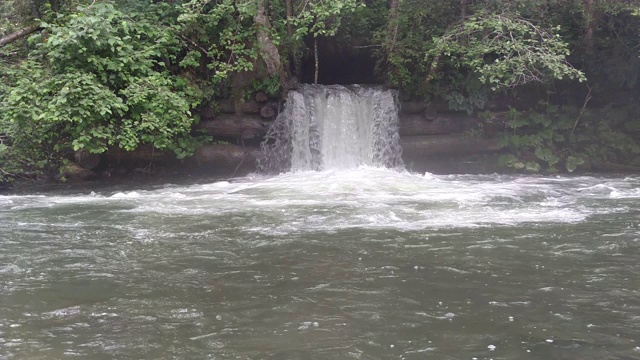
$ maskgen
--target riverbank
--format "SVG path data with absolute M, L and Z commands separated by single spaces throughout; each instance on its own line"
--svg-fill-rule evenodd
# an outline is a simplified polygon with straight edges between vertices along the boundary
M 237 113 L 223 101 L 216 114 L 206 105 L 201 112 L 201 120 L 194 130 L 210 136 L 214 141 L 199 146 L 193 156 L 180 160 L 167 153 L 143 146 L 133 151 L 110 149 L 102 155 L 76 154 L 73 164 L 64 167 L 60 177 L 66 182 L 120 181 L 124 179 L 157 178 L 178 179 L 182 177 L 213 177 L 220 178 L 240 176 L 257 171 L 257 162 L 260 155 L 260 147 L 276 116 L 278 105 L 270 99 L 265 99 L 262 104 L 253 100 L 242 105 Z M 444 173 L 487 173 L 498 171 L 496 156 L 501 150 L 497 136 L 473 131 L 484 124 L 481 118 L 463 113 L 438 110 L 420 102 L 404 102 L 400 104 L 398 129 L 404 164 L 409 171 Z M 483 163 L 479 166 L 464 165 Z
M 491 110 L 473 114 L 449 110 L 447 104 L 418 101 L 399 101 L 397 130 L 405 169 L 411 172 L 441 174 L 538 173 L 640 173 L 640 149 L 633 139 L 633 111 L 631 107 L 616 108 L 582 109 L 577 116 L 574 108 L 547 107 L 547 114 L 514 110 L 502 100 L 488 105 Z M 257 92 L 253 99 L 237 104 L 227 100 L 213 102 L 200 108 L 199 121 L 192 132 L 208 136 L 210 141 L 197 147 L 193 156 L 178 160 L 173 154 L 142 145 L 133 151 L 111 148 L 99 155 L 78 151 L 61 169 L 60 173 L 47 181 L 16 178 L 15 184 L 0 184 L 0 192 L 41 191 L 38 189 L 59 188 L 99 187 L 105 184 L 122 184 L 133 183 L 142 186 L 167 183 L 187 184 L 191 182 L 233 178 L 257 172 L 261 149 L 270 128 L 285 106 L 276 99 Z M 625 129 L 629 134 L 620 133 L 615 127 Z M 601 143 L 599 148 L 593 149 L 593 143 Z M 574 139 L 582 139 L 581 145 Z

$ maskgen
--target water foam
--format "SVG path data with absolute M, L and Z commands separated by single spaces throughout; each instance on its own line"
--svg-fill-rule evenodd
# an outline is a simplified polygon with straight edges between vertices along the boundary
M 638 184 L 617 179 L 514 176 L 450 176 L 422 175 L 382 168 L 364 166 L 353 169 L 287 173 L 270 177 L 255 175 L 233 181 L 185 186 L 171 186 L 149 190 L 124 191 L 75 196 L 12 197 L 11 212 L 20 209 L 56 214 L 63 214 L 56 226 L 43 224 L 47 229 L 61 226 L 88 226 L 98 221 L 87 216 L 94 209 L 109 212 L 101 215 L 119 219 L 126 216 L 146 224 L 146 217 L 162 217 L 164 222 L 171 220 L 174 228 L 168 231 L 183 231 L 179 217 L 188 216 L 205 226 L 210 223 L 221 229 L 240 227 L 248 233 L 285 234 L 358 228 L 411 230 L 504 226 L 543 223 L 578 223 L 594 215 L 629 211 L 631 204 L 589 189 L 604 183 L 630 193 Z M 24 219 L 20 220 L 33 227 L 36 221 Z M 81 205 L 76 211 L 70 211 L 72 204 Z
M 349 169 L 364 165 L 403 168 L 398 130 L 398 109 L 396 92 L 386 89 L 354 85 L 346 87 L 342 86 L 303 85 L 298 89 L 289 93 L 285 109 L 274 122 L 262 146 L 262 155 L 259 161 L 259 167 L 264 172 L 271 173 L 276 172 L 339 169 Z

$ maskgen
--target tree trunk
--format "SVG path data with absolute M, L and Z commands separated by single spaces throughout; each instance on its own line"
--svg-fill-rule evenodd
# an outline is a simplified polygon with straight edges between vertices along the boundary
M 398 12 L 399 0 L 390 0 L 390 5 L 388 22 L 387 39 L 388 46 L 389 50 L 388 51 L 388 58 L 392 53 L 395 47 L 395 44 L 397 40 L 398 26 L 399 26 L 398 21 Z
M 287 27 L 287 32 L 290 37 L 293 35 L 293 29 L 291 21 L 293 16 L 293 11 L 292 0 L 286 0 L 285 3 L 286 7 Z
M 41 15 L 39 9 L 39 5 L 37 0 L 30 0 L 30 5 L 32 16 L 35 19 L 40 19 L 41 17 Z
M 390 0 L 390 6 L 389 15 L 389 19 L 392 20 L 397 19 L 397 15 L 399 3 L 399 0 Z
M 461 12 L 461 17 L 463 20 L 467 17 L 468 9 L 468 0 L 460 0 Z
M 315 65 L 314 80 L 314 84 L 318 84 L 319 66 L 318 50 L 317 37 L 314 37 L 314 53 Z
M 269 75 L 278 75 L 282 85 L 286 81 L 279 52 L 277 48 L 269 36 L 268 30 L 270 29 L 270 26 L 265 7 L 265 0 L 257 0 L 257 11 L 254 20 L 258 27 L 257 38 L 260 48 L 261 56 L 265 63 Z
M 593 54 L 593 41 L 595 25 L 596 21 L 595 2 L 597 0 L 583 0 L 584 7 L 585 27 L 585 36 L 584 38 L 586 49 L 587 54 Z
M 38 25 L 34 25 L 19 30 L 13 33 L 8 35 L 1 38 L 0 39 L 0 47 L 4 46 L 15 41 L 28 35 L 36 31 L 40 28 Z

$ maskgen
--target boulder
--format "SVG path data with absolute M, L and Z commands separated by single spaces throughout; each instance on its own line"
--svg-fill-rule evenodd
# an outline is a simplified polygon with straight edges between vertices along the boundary
M 74 182 L 77 181 L 84 181 L 93 180 L 97 178 L 97 174 L 93 171 L 82 167 L 76 163 L 70 162 L 62 167 L 60 175 L 68 181 Z
M 86 150 L 82 149 L 74 152 L 74 159 L 76 163 L 82 168 L 91 170 L 95 168 L 99 165 L 100 161 L 100 155 L 90 153 Z

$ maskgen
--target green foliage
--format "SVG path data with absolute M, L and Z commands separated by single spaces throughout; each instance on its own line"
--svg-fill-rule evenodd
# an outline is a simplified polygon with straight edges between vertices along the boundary
M 191 106 L 189 94 L 180 89 L 177 79 L 169 77 L 161 73 L 156 73 L 145 78 L 140 78 L 119 92 L 126 100 L 126 105 L 129 110 L 129 116 L 123 119 L 119 124 L 118 131 L 114 133 L 115 137 L 114 143 L 124 150 L 134 150 L 140 144 L 151 144 L 159 150 L 171 150 L 181 159 L 194 151 L 195 142 L 189 140 L 188 135 L 194 122 L 190 110 Z
M 507 129 L 511 131 L 502 138 L 501 146 L 510 149 L 510 154 L 501 158 L 501 164 L 515 169 L 533 172 L 555 172 L 559 171 L 558 166 L 563 166 L 570 155 L 574 159 L 580 159 L 579 155 L 575 154 L 571 137 L 571 130 L 578 114 L 573 108 L 560 108 L 552 106 L 548 106 L 545 113 L 534 112 L 521 113 L 512 108 L 508 113 Z M 575 167 L 570 170 L 570 166 L 565 166 L 567 170 L 573 171 Z
M 258 1 L 192 0 L 177 4 L 142 0 L 117 0 L 93 3 L 85 7 L 72 8 L 73 1 L 37 0 L 43 15 L 41 24 L 43 31 L 30 38 L 28 59 L 9 61 L 0 53 L 0 61 L 4 65 L 0 70 L 0 134 L 3 138 L 0 153 L 3 171 L 15 173 L 33 170 L 51 175 L 73 151 L 82 149 L 98 154 L 113 146 L 132 151 L 143 144 L 170 151 L 180 158 L 191 154 L 197 141 L 191 135 L 193 124 L 199 120 L 190 113 L 203 99 L 207 100 L 233 83 L 237 92 L 263 91 L 272 97 L 281 89 L 280 78 L 260 76 L 258 32 L 263 30 L 287 57 L 300 52 L 305 36 L 334 36 L 340 27 L 344 15 L 363 8 L 360 0 L 320 1 L 315 0 L 293 1 L 294 15 L 286 19 L 284 1 L 271 1 L 268 10 L 271 24 L 260 30 L 256 22 Z M 15 29 L 6 28 L 2 19 L 2 34 Z M 3 4 L 0 9 L 3 13 L 12 7 Z M 27 5 L 23 18 L 29 19 Z M 289 35 L 287 25 L 294 27 Z
M 125 15 L 109 3 L 96 3 L 89 7 L 59 18 L 53 23 L 43 23 L 46 33 L 32 38 L 37 47 L 28 60 L 17 66 L 4 70 L 5 76 L 15 79 L 13 84 L 0 89 L 4 94 L 0 107 L 0 131 L 8 139 L 2 154 L 6 163 L 12 163 L 15 169 L 41 171 L 50 175 L 58 169 L 64 159 L 70 152 L 82 149 L 98 154 L 113 146 L 132 151 L 141 144 L 147 144 L 161 150 L 170 150 L 181 158 L 193 152 L 196 140 L 191 137 L 191 126 L 196 120 L 189 111 L 198 104 L 201 95 L 186 80 L 171 74 L 166 67 L 166 62 L 180 50 L 174 30 L 157 22 L 156 5 L 148 4 L 146 16 L 132 12 Z
M 531 22 L 515 15 L 479 13 L 468 18 L 461 24 L 435 40 L 435 45 L 426 55 L 433 69 L 441 66 L 440 62 L 445 61 L 453 68 L 471 70 L 481 83 L 488 85 L 491 89 L 510 88 L 532 82 L 544 82 L 553 79 L 561 79 L 566 77 L 570 79 L 585 80 L 584 74 L 571 66 L 565 59 L 569 52 L 567 43 L 549 29 L 542 29 Z
M 341 0 L 335 1 L 307 0 L 291 0 L 293 15 L 287 19 L 285 0 L 275 0 L 266 2 L 267 24 L 257 23 L 258 1 L 214 0 L 188 0 L 180 6 L 181 13 L 178 19 L 178 27 L 184 44 L 191 49 L 182 60 L 181 65 L 194 67 L 198 66 L 199 77 L 206 79 L 209 83 L 203 86 L 214 88 L 214 95 L 228 96 L 229 92 L 238 96 L 249 93 L 258 88 L 270 94 L 275 94 L 277 86 L 271 77 L 272 73 L 266 68 L 261 60 L 264 56 L 261 47 L 265 44 L 257 37 L 266 36 L 278 49 L 278 56 L 272 53 L 268 56 L 280 57 L 278 61 L 286 71 L 292 70 L 291 63 L 299 64 L 299 60 L 305 55 L 305 38 L 321 36 L 333 37 L 341 27 L 343 17 L 363 7 L 362 0 Z M 206 64 L 207 71 L 202 70 L 202 64 Z
M 313 37 L 324 36 L 330 37 L 335 35 L 340 27 L 342 18 L 346 14 L 352 13 L 365 5 L 360 0 L 308 1 L 308 0 L 298 3 L 296 8 L 300 9 L 291 20 L 291 22 L 295 28 L 293 36 L 295 40 L 301 40 L 308 35 L 312 35 Z
M 401 2 L 395 16 L 390 18 L 386 27 L 379 28 L 374 34 L 374 43 L 381 45 L 375 53 L 377 60 L 377 72 L 391 83 L 401 88 L 405 92 L 416 96 L 427 97 L 438 91 L 437 87 L 431 82 L 433 75 L 430 71 L 430 65 L 424 55 L 434 47 L 433 39 L 443 35 L 452 22 L 458 22 L 459 9 L 455 1 L 438 1 L 406 0 Z
M 558 34 L 560 28 L 556 25 L 548 25 L 541 19 L 529 19 L 519 15 L 518 10 L 540 9 L 543 4 L 532 1 L 523 6 L 525 2 L 477 2 L 477 6 L 467 9 L 469 16 L 461 18 L 460 2 L 441 1 L 425 2 L 408 0 L 400 3 L 397 15 L 390 17 L 387 28 L 377 31 L 376 40 L 383 45 L 378 52 L 378 71 L 406 92 L 416 96 L 428 98 L 438 96 L 448 101 L 451 109 L 470 112 L 483 108 L 491 91 L 498 91 L 534 82 L 545 83 L 564 78 L 584 80 L 584 75 L 569 64 L 566 58 L 569 54 L 568 45 Z M 539 16 L 537 11 L 530 11 L 528 16 Z
M 584 8 L 582 21 L 592 20 L 594 24 L 593 48 L 583 47 L 584 43 L 576 43 L 575 59 L 576 65 L 583 68 L 589 79 L 600 84 L 603 92 L 608 88 L 621 88 L 626 90 L 637 89 L 640 82 L 640 17 L 637 12 L 640 7 L 640 3 L 636 0 L 626 1 L 602 0 L 595 2 L 595 6 L 590 15 Z
M 600 104 L 618 101 L 619 93 L 629 94 L 629 102 L 640 85 L 640 21 L 638 1 L 597 0 L 591 9 L 585 1 L 537 0 L 504 0 L 454 1 L 397 0 L 395 11 L 390 11 L 390 0 L 291 0 L 293 14 L 287 19 L 285 0 L 193 0 L 154 2 L 147 0 L 105 0 L 76 8 L 77 0 L 0 1 L 0 37 L 39 21 L 43 30 L 28 41 L 20 40 L 0 48 L 0 173 L 55 172 L 65 158 L 79 148 L 98 154 L 113 146 L 131 150 L 145 143 L 184 158 L 193 152 L 196 141 L 191 135 L 193 125 L 199 120 L 190 111 L 216 96 L 247 95 L 259 90 L 275 97 L 281 90 L 281 78 L 267 74 L 261 61 L 260 36 L 267 36 L 276 47 L 285 72 L 300 71 L 299 61 L 312 53 L 306 48 L 316 37 L 332 37 L 332 46 L 371 51 L 377 61 L 376 70 L 381 80 L 397 86 L 410 96 L 446 100 L 450 109 L 470 113 L 486 107 L 495 92 L 511 92 L 514 87 L 525 85 L 524 91 L 543 93 L 551 87 L 570 99 L 576 83 L 559 79 L 580 80 L 589 77 L 594 96 L 611 97 Z M 511 113 L 504 145 L 515 152 L 503 162 L 522 171 L 571 171 L 589 166 L 591 160 L 620 161 L 637 153 L 635 121 L 620 121 L 636 116 L 612 107 L 598 117 L 571 107 L 558 108 L 546 106 L 537 112 Z M 261 4 L 265 5 L 267 21 L 255 21 Z
M 465 111 L 469 114 L 471 114 L 478 109 L 483 109 L 488 101 L 488 95 L 486 91 L 481 89 L 474 91 L 470 92 L 469 96 L 466 96 L 459 92 L 454 90 L 444 95 L 445 101 L 446 99 L 449 105 L 449 109 L 456 111 Z
M 256 29 L 253 25 L 253 18 L 256 14 L 255 2 L 249 1 L 220 0 L 216 1 L 202 0 L 190 0 L 181 5 L 181 13 L 177 20 L 180 25 L 180 31 L 189 41 L 188 45 L 195 47 L 187 58 L 188 63 L 182 65 L 194 65 L 199 62 L 196 50 L 208 59 L 207 67 L 214 72 L 211 80 L 215 85 L 225 81 L 232 73 L 254 70 L 254 64 L 258 57 L 258 50 L 255 45 L 256 39 Z
M 507 114 L 506 131 L 501 140 L 501 145 L 509 150 L 509 154 L 501 156 L 501 165 L 520 171 L 553 173 L 560 171 L 572 172 L 583 166 L 588 168 L 591 163 L 600 162 L 628 163 L 640 154 L 640 144 L 638 140 L 638 129 L 629 128 L 638 125 L 638 105 L 620 108 L 609 108 L 602 111 L 590 111 L 573 107 L 560 107 L 547 105 L 544 112 L 531 111 L 522 113 L 512 109 Z
M 583 72 L 592 84 L 598 84 L 593 90 L 602 92 L 603 96 L 613 88 L 633 89 L 637 87 L 640 76 L 640 60 L 638 50 L 640 39 L 640 18 L 637 14 L 640 4 L 638 0 L 621 1 L 617 0 L 594 0 L 590 9 L 585 1 L 561 1 L 519 0 L 514 8 L 526 18 L 539 25 L 548 28 L 554 28 L 560 25 L 560 29 L 555 32 L 570 46 L 571 54 L 568 58 L 572 65 Z M 592 41 L 587 41 L 588 27 L 592 30 Z M 501 6 L 508 1 L 503 0 Z
M 178 19 L 184 36 L 193 41 L 209 60 L 208 67 L 214 71 L 213 79 L 215 83 L 221 83 L 233 73 L 256 70 L 255 65 L 258 58 L 257 37 L 257 25 L 253 22 L 257 9 L 255 1 L 216 0 L 191 0 L 182 4 L 182 12 Z M 315 36 L 334 36 L 340 27 L 343 16 L 363 7 L 361 0 L 339 0 L 330 1 L 306 0 L 293 2 L 294 15 L 289 19 L 285 18 L 283 1 L 272 1 L 270 5 L 274 12 L 271 27 L 267 29 L 269 37 L 278 45 L 285 44 L 289 48 L 281 48 L 283 54 L 292 54 L 296 49 L 301 47 L 303 39 L 308 35 Z M 291 24 L 293 32 L 290 36 L 286 31 L 286 23 Z M 190 56 L 196 57 L 193 52 Z
M 278 95 L 281 91 L 281 87 L 280 80 L 276 74 L 272 76 L 267 78 L 263 80 L 254 80 L 251 89 L 247 94 L 252 94 L 258 92 L 263 92 L 269 96 L 274 97 Z
M 378 47 L 373 37 L 375 33 L 386 26 L 388 17 L 388 0 L 368 0 L 364 3 L 359 3 L 348 11 L 340 14 L 341 17 L 340 26 L 335 34 L 335 41 L 348 46 L 367 46 L 370 48 Z

